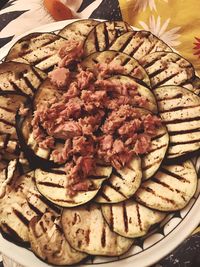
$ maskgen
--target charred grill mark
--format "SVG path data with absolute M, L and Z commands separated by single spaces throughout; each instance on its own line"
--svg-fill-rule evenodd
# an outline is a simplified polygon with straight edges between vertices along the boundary
M 164 144 L 158 147 L 153 148 L 148 151 L 148 153 L 151 153 L 161 149 L 167 146 L 167 144 Z
M 136 205 L 137 217 L 140 230 L 140 231 L 144 230 L 142 228 L 142 225 L 141 220 L 139 207 L 138 202 Z
M 124 227 L 126 234 L 128 231 L 128 218 L 127 214 L 126 205 L 124 201 L 122 204 L 123 212 L 123 217 Z
M 13 239 L 17 241 L 17 240 L 20 241 L 18 240 L 22 241 L 22 239 L 15 230 L 10 227 L 7 223 L 2 223 L 3 228 L 7 229 L 5 231 L 6 235 L 8 233 L 12 238 Z M 4 229 L 3 230 L 4 232 Z
M 49 187 L 62 188 L 64 188 L 64 186 L 59 184 L 57 184 L 50 182 L 45 182 L 39 181 L 38 184 L 43 185 Z
M 93 175 L 91 175 L 87 178 L 92 179 L 103 179 L 108 178 L 108 176 L 102 175 L 97 175 L 99 176 Z
M 40 58 L 35 59 L 35 61 L 30 62 L 35 65 L 39 65 L 38 64 L 43 62 L 45 60 L 51 57 L 52 56 L 49 56 L 48 54 Z
M 114 186 L 109 180 L 106 185 L 110 187 L 118 193 L 124 198 L 126 199 L 126 196 L 120 191 L 120 187 Z
M 104 221 L 102 230 L 101 239 L 101 244 L 103 248 L 106 246 L 106 228 L 105 221 Z
M 32 84 L 29 79 L 25 76 L 24 75 L 23 79 L 27 87 L 30 88 L 33 93 L 35 93 L 36 89 Z
M 118 49 L 118 51 L 123 52 L 124 52 L 124 51 L 130 42 L 133 36 L 132 35 L 128 37 L 126 41 L 122 44 L 121 48 Z M 116 39 L 116 41 L 117 41 L 117 40 Z
M 94 42 L 96 51 L 100 51 L 100 49 L 98 39 L 96 27 L 94 29 Z
M 166 135 L 166 132 L 164 132 L 151 138 L 151 141 L 154 141 L 161 138 Z
M 124 180 L 123 176 L 118 172 L 117 171 L 116 169 L 113 169 L 113 175 L 114 175 L 123 180 Z
M 54 68 L 54 65 L 50 66 L 47 68 L 42 69 L 47 73 L 51 72 Z
M 151 79 L 155 77 L 157 75 L 161 73 L 166 70 L 165 68 L 161 68 L 161 69 L 156 70 L 150 74 L 149 75 L 150 80 Z
M 171 141 L 170 143 L 170 146 L 177 146 L 187 144 L 194 144 L 200 142 L 200 138 L 198 139 L 188 141 L 184 140 L 186 141 L 174 142 Z
M 13 110 L 7 107 L 4 107 L 0 106 L 0 109 L 6 111 L 7 112 L 9 112 L 13 114 L 17 113 Z
M 190 183 L 190 181 L 189 181 L 185 178 L 170 171 L 162 167 L 160 168 L 160 172 L 161 172 L 174 178 L 185 183 Z
M 56 169 L 52 169 L 48 171 L 50 173 L 64 175 L 66 175 L 66 172 L 63 170 Z
M 92 60 L 94 64 L 98 64 L 99 62 L 97 59 L 93 58 L 92 59 Z
M 60 214 L 60 209 L 54 205 L 43 196 L 41 195 L 36 196 L 48 207 L 49 207 L 57 213 Z
M 10 134 L 6 134 L 6 137 L 5 137 L 3 149 L 7 149 L 8 142 L 10 141 Z
M 154 88 L 166 83 L 167 82 L 179 74 L 179 72 L 177 72 L 167 77 L 163 80 L 159 80 L 161 81 L 157 83 L 152 86 Z
M 43 80 L 44 80 L 36 70 L 34 67 L 31 67 L 31 69 L 34 74 L 41 83 Z
M 32 211 L 34 211 L 37 215 L 42 216 L 43 214 L 39 209 L 29 202 L 28 201 L 28 205 Z
M 146 191 L 151 194 L 152 194 L 157 197 L 160 198 L 165 201 L 172 204 L 172 205 L 176 206 L 176 202 L 173 200 L 166 197 L 162 196 L 158 194 L 156 194 L 156 193 L 152 188 L 141 186 L 141 188 L 145 191 Z
M 78 248 L 81 248 L 82 244 L 82 240 L 79 240 L 78 243 Z
M 18 85 L 13 82 L 14 81 L 9 81 L 10 83 L 13 87 L 16 92 L 24 94 L 24 92 L 17 86 Z
M 13 141 L 18 142 L 18 139 L 11 137 L 10 136 L 10 140 Z M 0 135 L 2 135 L 9 134 L 1 131 L 0 131 Z
M 160 98 L 159 100 L 159 96 L 156 98 L 157 102 L 165 101 L 170 100 L 178 99 L 183 97 L 183 94 L 181 93 L 179 93 L 173 96 L 165 96 L 164 98 Z
M 80 215 L 75 212 L 74 217 L 72 223 L 72 225 L 76 225 L 75 224 L 80 222 L 81 220 L 80 216 L 78 216 Z
M 22 214 L 17 210 L 15 209 L 13 209 L 14 214 L 15 214 L 22 223 L 27 226 L 29 225 L 29 220 Z
M 109 206 L 110 210 L 110 220 L 109 224 L 110 222 L 110 227 L 113 232 L 114 226 L 114 222 L 113 209 L 112 205 Z
M 135 47 L 134 48 L 129 54 L 131 57 L 134 57 L 134 55 L 142 44 L 144 43 L 144 40 L 141 40 L 143 41 L 139 41 L 141 42 Z
M 146 170 L 150 168 L 156 164 L 160 163 L 162 160 L 162 158 L 157 159 L 159 160 L 154 160 L 153 163 L 149 164 L 150 165 L 143 166 L 143 170 Z M 159 156 L 158 155 L 158 157 L 159 157 Z
M 132 59 L 131 57 L 127 57 L 121 64 L 121 66 L 125 66 L 125 65 L 129 64 Z
M 102 193 L 100 194 L 102 198 L 103 198 L 107 201 L 110 202 L 111 200 L 104 192 L 100 192 Z
M 109 46 L 109 39 L 108 30 L 105 22 L 104 24 L 104 32 L 103 32 L 105 39 L 105 51 Z
M 91 232 L 89 228 L 87 231 L 86 229 L 85 238 L 86 244 L 89 245 L 90 241 L 90 232 Z
M 190 118 L 183 118 L 171 120 L 167 120 L 164 118 L 162 118 L 163 122 L 166 124 L 175 124 L 183 122 L 192 122 L 190 121 L 195 122 L 193 121 L 197 122 L 200 121 L 200 116 L 197 116 L 193 118 L 192 117 Z
M 0 122 L 1 122 L 12 127 L 15 127 L 15 123 L 10 122 L 1 118 L 0 117 Z
M 142 64 L 145 69 L 146 68 L 148 68 L 158 61 L 159 60 L 163 59 L 162 58 L 162 56 L 166 56 L 164 53 L 163 55 L 159 55 L 159 57 L 157 57 L 151 61 L 149 62 L 143 63 L 143 64 L 141 62 L 141 66 Z M 143 62 L 143 59 L 140 61 Z
M 184 130 L 175 131 L 171 130 L 168 130 L 168 132 L 170 135 L 171 136 L 175 136 L 179 134 L 183 134 L 194 133 L 199 133 L 200 129 L 200 127 L 196 126 L 199 128 Z
M 200 107 L 199 103 L 198 105 L 188 106 L 179 106 L 173 107 L 167 110 L 161 111 L 160 110 L 160 114 L 164 114 L 165 113 L 177 111 L 182 110 L 187 110 L 188 109 Z

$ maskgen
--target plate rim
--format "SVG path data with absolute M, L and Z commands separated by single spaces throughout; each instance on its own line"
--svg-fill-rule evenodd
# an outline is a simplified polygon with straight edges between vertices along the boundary
M 127 267 L 131 267 L 133 263 L 137 266 L 146 267 L 156 263 L 160 260 L 167 255 L 177 247 L 187 238 L 198 225 L 200 222 L 200 218 L 198 218 L 197 213 L 198 208 L 200 205 L 200 191 L 191 208 L 176 228 L 173 229 L 169 234 L 156 244 L 140 253 L 128 257 L 117 261 L 105 263 L 99 263 L 79 265 L 80 266 L 91 266 L 95 267 L 99 266 L 103 264 L 108 267 L 112 267 L 117 264 L 123 264 Z M 31 259 L 31 267 L 52 267 L 55 265 L 50 265 L 42 261 L 37 257 L 29 249 L 15 245 L 15 244 L 3 238 L 0 233 L 0 252 L 2 253 L 14 261 L 24 266 L 29 266 Z M 69 24 L 75 21 L 79 20 L 83 20 L 83 18 L 79 19 L 73 19 L 56 22 L 45 24 L 30 30 L 16 37 L 7 44 L 0 49 L 0 62 L 4 59 L 7 54 L 16 41 L 30 33 L 37 32 L 54 32 L 58 31 Z M 96 20 L 104 21 L 100 19 Z

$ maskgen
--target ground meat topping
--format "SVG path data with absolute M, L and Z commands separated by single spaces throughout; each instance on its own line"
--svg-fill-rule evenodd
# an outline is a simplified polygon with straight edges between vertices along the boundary
M 74 60 L 81 57 L 82 53 L 82 48 L 81 44 L 72 42 L 60 49 L 59 54 L 61 61 L 58 67 L 49 74 L 52 83 L 57 86 L 58 90 L 62 90 L 61 97 L 53 99 L 46 105 L 38 105 L 33 117 L 32 124 L 34 137 L 41 148 L 52 150 L 52 160 L 55 162 L 65 164 L 65 170 L 70 179 L 68 186 L 69 195 L 74 195 L 78 192 L 88 190 L 91 184 L 88 178 L 94 169 L 96 165 L 97 160 L 101 160 L 111 165 L 117 169 L 121 169 L 128 164 L 134 155 L 142 155 L 148 152 L 151 147 L 151 139 L 156 135 L 156 130 L 161 124 L 160 118 L 151 114 L 141 116 L 141 112 L 133 106 L 146 107 L 148 100 L 139 94 L 137 88 L 137 84 L 122 83 L 116 79 L 107 79 L 108 75 L 116 73 L 123 73 L 125 69 L 121 66 L 113 63 L 105 64 L 97 64 L 97 73 L 84 69 L 78 64 L 76 70 L 72 72 L 66 67 Z M 62 140 L 63 144 L 59 149 L 56 145 L 58 140 Z

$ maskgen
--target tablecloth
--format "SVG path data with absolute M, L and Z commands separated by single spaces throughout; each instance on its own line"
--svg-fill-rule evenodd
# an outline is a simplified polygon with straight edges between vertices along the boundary
M 69 7 L 72 12 L 64 15 L 65 19 L 73 17 L 78 18 L 96 18 L 118 20 L 123 19 L 135 26 L 141 29 L 149 30 L 162 39 L 194 64 L 197 71 L 200 75 L 200 17 L 199 13 L 200 7 L 200 0 L 194 0 L 187 1 L 183 0 L 94 0 L 60 0 L 63 6 Z M 12 0 L 8 1 L 4 0 L 0 2 L 0 47 L 2 47 L 16 36 L 41 25 L 63 19 L 63 13 L 55 13 L 55 5 L 53 9 L 48 6 L 44 7 L 42 0 Z M 184 241 L 176 250 L 156 264 L 156 267 L 196 267 L 200 266 L 200 231 L 198 228 L 194 234 Z M 11 261 L 5 257 L 5 266 L 19 266 L 11 264 Z M 50 0 L 51 4 L 54 2 L 59 2 L 59 0 Z M 0 267 L 4 265 L 0 262 Z

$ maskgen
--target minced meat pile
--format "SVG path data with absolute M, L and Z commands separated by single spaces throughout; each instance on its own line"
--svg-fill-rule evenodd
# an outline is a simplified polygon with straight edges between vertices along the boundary
M 137 85 L 124 84 L 107 79 L 109 75 L 117 73 L 123 74 L 123 67 L 112 64 L 97 64 L 94 71 L 83 69 L 77 60 L 80 62 L 82 54 L 82 46 L 78 43 L 74 41 L 72 42 L 67 42 L 65 47 L 62 47 L 59 52 L 61 60 L 57 67 L 49 75 L 51 82 L 57 86 L 58 90 L 62 91 L 62 97 L 58 99 L 54 99 L 47 105 L 38 105 L 33 117 L 32 124 L 34 137 L 41 148 L 50 148 L 53 150 L 52 155 L 53 162 L 65 164 L 65 170 L 70 179 L 68 187 L 68 191 L 71 196 L 75 195 L 79 191 L 84 191 L 88 189 L 90 183 L 87 178 L 91 174 L 95 167 L 97 160 L 100 160 L 112 165 L 115 169 L 121 169 L 129 163 L 134 154 L 141 155 L 147 153 L 151 147 L 151 138 L 155 136 L 156 129 L 161 123 L 160 118 L 150 114 L 142 116 L 134 106 L 145 107 L 146 99 L 137 92 Z M 62 139 L 64 144 L 61 150 L 55 149 L 55 140 Z M 76 71 L 70 71 L 71 65 L 77 63 Z

